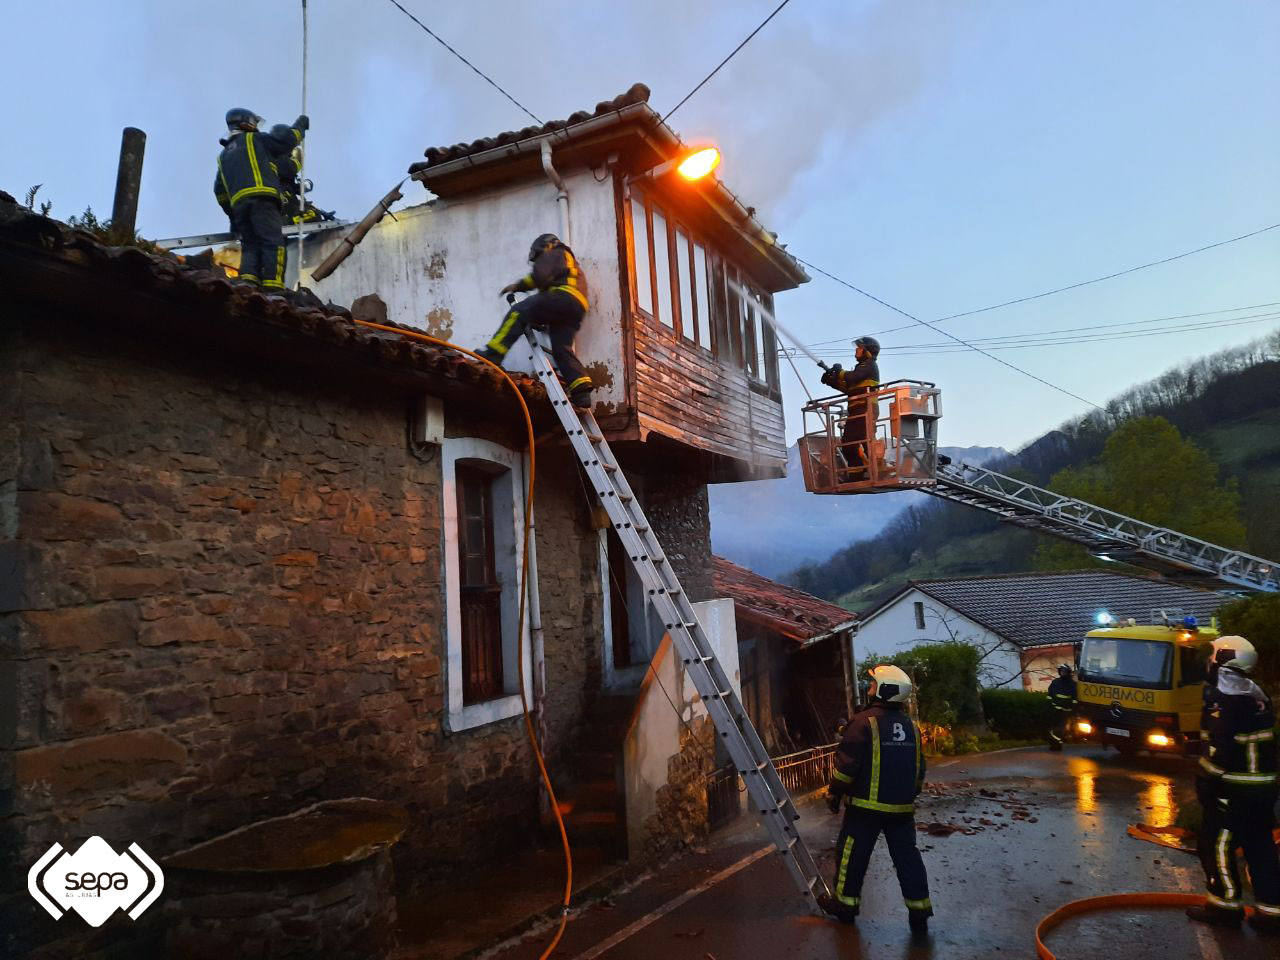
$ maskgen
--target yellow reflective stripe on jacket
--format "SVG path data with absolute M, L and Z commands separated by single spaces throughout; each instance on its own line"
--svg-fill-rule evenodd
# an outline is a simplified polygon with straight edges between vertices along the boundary
M 871 730 L 872 756 L 872 763 L 870 784 L 867 802 L 874 803 L 878 801 L 878 793 L 881 763 L 881 749 L 878 731 L 878 723 L 876 717 L 868 717 Z
M 573 296 L 585 309 L 589 309 L 589 304 L 585 295 L 575 287 L 566 284 L 560 285 L 550 288 L 552 290 L 566 292 Z
M 1277 778 L 1276 773 L 1224 773 L 1221 777 L 1222 781 L 1233 783 L 1258 785 L 1275 783 Z
M 921 741 L 922 739 L 920 729 L 912 722 L 913 732 L 916 744 L 915 759 L 915 781 L 918 785 L 921 781 L 921 758 L 922 746 Z
M 908 813 L 914 811 L 914 804 L 910 803 L 904 804 L 889 804 L 867 799 L 857 798 L 849 798 L 848 805 L 860 808 L 889 813 Z
M 1274 739 L 1274 730 L 1269 729 L 1247 734 L 1238 734 L 1233 737 L 1236 742 L 1243 743 L 1257 742 Z
M 852 778 L 844 774 L 838 770 L 833 770 L 832 778 L 844 783 L 853 783 Z
M 853 388 L 872 387 L 879 385 L 879 381 L 874 379 L 868 379 L 859 382 L 853 385 Z
M 254 133 L 251 132 L 246 134 L 246 150 L 254 180 L 254 184 L 257 188 L 263 186 L 263 182 L 260 168 L 257 159 L 254 144 Z
M 1199 761 L 1200 767 L 1208 773 L 1215 776 L 1221 776 L 1225 773 L 1225 769 L 1214 764 L 1206 757 L 1201 757 Z
M 229 200 L 233 207 L 240 199 L 250 196 L 267 196 L 278 198 L 279 194 L 275 188 L 268 186 L 256 186 L 245 188 L 236 192 Z

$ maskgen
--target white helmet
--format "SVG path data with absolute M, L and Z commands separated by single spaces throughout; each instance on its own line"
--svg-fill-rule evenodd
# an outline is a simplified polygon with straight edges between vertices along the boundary
M 1244 673 L 1251 673 L 1257 664 L 1258 656 L 1255 648 L 1247 639 L 1234 635 L 1227 635 L 1214 640 L 1212 644 L 1212 662 L 1220 666 L 1227 666 Z
M 883 701 L 895 703 L 904 703 L 910 698 L 912 686 L 909 676 L 899 667 L 888 664 L 880 664 L 868 671 L 875 684 L 875 689 L 872 696 Z

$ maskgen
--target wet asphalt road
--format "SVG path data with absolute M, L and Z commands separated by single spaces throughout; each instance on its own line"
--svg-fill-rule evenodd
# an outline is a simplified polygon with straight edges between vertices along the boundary
M 1176 757 L 1126 757 L 1092 746 L 1078 746 L 1055 755 L 1037 747 L 935 764 L 917 810 L 917 822 L 952 824 L 971 832 L 938 836 L 919 834 L 936 914 L 927 937 L 912 937 L 886 849 L 880 843 L 864 886 L 862 916 L 854 927 L 803 914 L 783 867 L 772 854 L 756 860 L 669 910 L 670 903 L 765 845 L 765 834 L 742 819 L 706 853 L 687 857 L 606 903 L 577 912 L 554 956 L 563 960 L 802 960 L 809 958 L 978 960 L 1035 957 L 1034 928 L 1043 916 L 1072 899 L 1129 891 L 1201 892 L 1202 879 L 1195 856 L 1128 837 L 1129 823 L 1172 824 L 1180 805 L 1192 796 L 1192 766 Z M 1272 960 L 1280 956 L 1280 940 L 1263 940 L 1251 931 L 1217 931 L 1194 926 L 1175 910 L 1110 911 L 1068 921 L 1048 937 L 1048 946 L 1063 960 L 1110 957 L 1119 960 Z M 830 877 L 838 819 L 813 801 L 803 804 L 802 833 Z M 546 932 L 491 954 L 497 960 L 537 960 L 549 938 Z

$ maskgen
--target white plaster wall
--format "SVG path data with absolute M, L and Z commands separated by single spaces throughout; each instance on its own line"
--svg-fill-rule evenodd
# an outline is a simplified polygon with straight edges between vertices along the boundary
M 645 839 L 644 823 L 656 812 L 656 792 L 668 782 L 669 760 L 680 751 L 680 727 L 707 712 L 691 681 L 685 675 L 678 653 L 673 649 L 669 636 L 665 636 L 652 662 L 652 672 L 646 675 L 624 745 L 624 776 L 629 854 L 635 856 L 642 851 Z M 722 598 L 693 604 L 696 614 L 735 692 L 740 696 L 740 670 L 737 655 L 736 621 L 732 599 Z M 678 712 L 667 699 L 674 700 Z
M 376 294 L 387 304 L 389 319 L 473 349 L 483 345 L 498 327 L 508 305 L 497 290 L 527 273 L 530 241 L 543 232 L 562 234 L 555 187 L 541 177 L 469 197 L 419 204 L 384 218 L 330 278 L 315 283 L 309 279 L 310 270 L 340 243 L 340 230 L 305 245 L 304 283 L 324 299 L 348 307 L 361 295 Z M 625 403 L 625 385 L 622 352 L 622 298 L 619 279 L 618 236 L 612 176 L 598 182 L 590 168 L 562 171 L 569 193 L 569 242 L 579 260 L 591 290 L 591 306 L 576 345 L 577 354 L 592 370 L 598 389 L 596 403 Z M 528 371 L 525 352 L 513 350 L 507 367 Z
M 1017 648 L 980 625 L 920 591 L 912 589 L 868 622 L 860 625 L 853 639 L 856 664 L 874 654 L 888 655 L 907 650 L 923 643 L 948 641 L 954 639 L 970 643 L 984 650 L 997 643 L 998 648 L 984 660 L 980 667 L 982 685 L 1021 689 L 1022 681 L 1017 676 L 1021 669 L 1020 652 Z M 925 628 L 920 630 L 916 624 L 914 606 L 915 602 L 923 602 L 925 610 Z

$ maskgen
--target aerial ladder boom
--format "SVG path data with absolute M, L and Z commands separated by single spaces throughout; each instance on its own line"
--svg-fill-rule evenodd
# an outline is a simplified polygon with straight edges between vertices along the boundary
M 1065 496 L 991 469 L 953 462 L 936 452 L 940 391 L 931 383 L 903 380 L 852 397 L 840 396 L 813 400 L 804 407 L 805 431 L 799 442 L 806 489 L 821 494 L 853 494 L 916 490 L 995 514 L 1005 521 L 1082 545 L 1098 557 L 1144 567 L 1176 579 L 1199 580 L 1221 588 L 1271 592 L 1280 590 L 1276 563 L 1129 517 L 1073 497 Z

